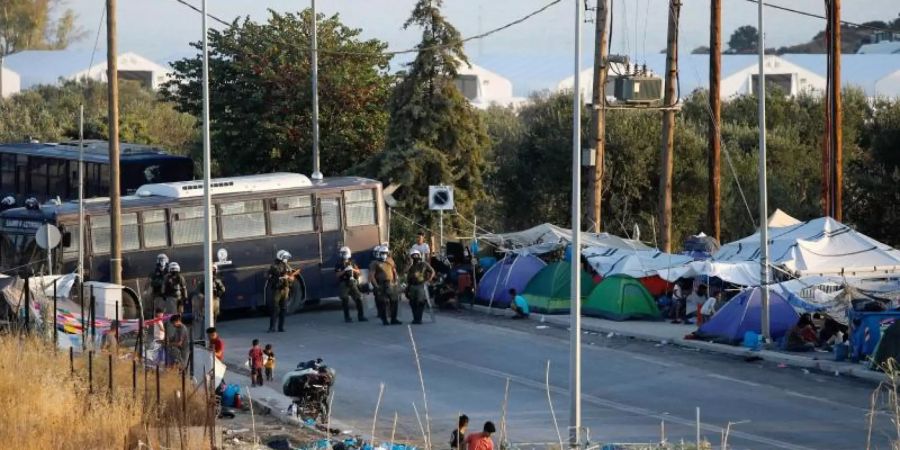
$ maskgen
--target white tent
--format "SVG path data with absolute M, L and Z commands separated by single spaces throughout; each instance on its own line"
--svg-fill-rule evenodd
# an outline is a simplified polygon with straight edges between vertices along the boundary
M 769 229 L 769 252 L 770 264 L 781 267 L 797 276 L 836 274 L 857 277 L 888 277 L 900 275 L 900 252 L 828 217 L 816 219 L 782 227 L 773 227 Z M 760 246 L 758 232 L 750 236 L 724 245 L 713 257 L 714 261 L 731 263 L 744 262 L 759 262 Z
M 594 269 L 603 277 L 615 275 L 626 275 L 636 278 L 640 278 L 657 275 L 659 271 L 681 266 L 693 260 L 692 256 L 669 254 L 657 250 L 645 251 L 639 251 L 616 249 L 589 248 L 584 251 L 585 256 Z
M 546 253 L 558 249 L 572 241 L 572 234 L 571 230 L 546 223 L 522 231 L 502 234 L 490 234 L 479 237 L 505 250 L 511 250 L 521 253 L 532 253 L 537 254 Z M 606 233 L 597 234 L 582 232 L 580 236 L 582 247 L 595 247 L 605 249 L 625 249 L 641 251 L 651 250 L 651 248 L 636 240 L 625 239 Z
M 760 273 L 759 264 L 755 262 L 717 262 L 716 261 L 695 261 L 679 266 L 658 270 L 657 273 L 660 277 L 668 281 L 673 282 L 681 278 L 710 277 L 716 277 L 721 279 L 726 282 L 744 286 L 760 285 Z

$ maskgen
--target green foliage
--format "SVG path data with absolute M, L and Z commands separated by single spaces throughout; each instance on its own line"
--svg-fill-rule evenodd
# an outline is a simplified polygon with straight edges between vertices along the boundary
M 0 4 L 0 60 L 6 55 L 29 49 L 64 49 L 72 42 L 84 36 L 83 32 L 77 27 L 75 12 L 68 8 L 58 11 L 63 3 L 59 0 L 3 0 Z M 50 17 L 58 13 L 58 17 L 54 20 Z
M 489 146 L 489 137 L 481 118 L 456 87 L 457 64 L 467 64 L 458 31 L 442 17 L 439 0 L 419 0 L 404 27 L 417 26 L 423 30 L 416 57 L 406 68 L 393 92 L 390 103 L 390 122 L 385 151 L 368 162 L 364 168 L 368 173 L 384 182 L 403 183 L 397 195 L 403 213 L 434 228 L 435 216 L 424 209 L 428 185 L 447 184 L 454 187 L 455 211 L 464 217 L 471 218 L 477 205 L 486 198 L 483 182 L 484 158 Z M 452 216 L 446 225 L 456 226 Z
M 0 99 L 0 141 L 22 141 L 24 137 L 30 136 L 41 141 L 56 141 L 78 139 L 78 105 L 85 105 L 85 139 L 107 139 L 108 124 L 107 113 L 107 87 L 105 83 L 90 80 L 80 81 L 67 81 L 58 86 L 42 86 L 22 92 L 7 99 Z M 144 88 L 137 82 L 122 80 L 120 84 L 120 135 L 123 142 L 158 145 L 176 154 L 188 154 L 195 148 L 198 140 L 194 118 L 189 115 L 176 111 L 171 103 L 160 101 L 154 93 Z
M 758 40 L 758 30 L 753 26 L 747 24 L 736 29 L 729 38 L 727 53 L 738 54 L 752 53 L 757 52 Z
M 223 174 L 264 173 L 274 171 L 310 172 L 312 164 L 312 104 L 310 47 L 312 16 L 309 8 L 298 14 L 271 12 L 267 23 L 257 23 L 246 18 L 223 30 L 209 30 L 211 135 L 213 154 Z M 388 117 L 387 103 L 393 78 L 387 72 L 389 57 L 382 54 L 387 44 L 377 40 L 361 40 L 361 30 L 344 26 L 337 15 L 327 18 L 321 14 L 317 19 L 319 56 L 320 160 L 328 175 L 336 175 L 374 155 L 383 148 Z M 175 102 L 180 110 L 199 117 L 201 113 L 201 84 L 202 54 L 174 62 L 175 78 L 164 89 L 166 97 Z

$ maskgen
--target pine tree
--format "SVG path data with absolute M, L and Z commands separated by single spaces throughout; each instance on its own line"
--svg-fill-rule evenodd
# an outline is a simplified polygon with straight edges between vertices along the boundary
M 441 0 L 419 0 L 403 28 L 421 27 L 423 31 L 416 58 L 408 64 L 393 92 L 390 107 L 390 121 L 385 152 L 370 161 L 369 171 L 383 181 L 403 184 L 397 195 L 403 214 L 413 217 L 420 223 L 435 224 L 427 208 L 427 191 L 429 185 L 447 184 L 454 187 L 455 208 L 458 213 L 471 220 L 475 205 L 485 197 L 482 175 L 486 151 L 489 147 L 489 137 L 481 118 L 455 85 L 458 64 L 468 64 L 459 32 L 440 14 Z M 453 221 L 445 217 L 445 226 L 453 227 Z

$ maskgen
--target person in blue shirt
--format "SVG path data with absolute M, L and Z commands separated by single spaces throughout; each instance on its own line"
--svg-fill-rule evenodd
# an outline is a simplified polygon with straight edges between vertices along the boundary
M 528 318 L 530 313 L 529 306 L 525 298 L 517 294 L 516 289 L 512 288 L 508 291 L 511 299 L 510 305 L 510 309 L 515 313 L 514 319 L 521 319 Z

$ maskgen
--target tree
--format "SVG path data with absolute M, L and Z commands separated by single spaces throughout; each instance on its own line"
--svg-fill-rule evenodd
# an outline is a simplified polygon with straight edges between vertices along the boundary
M 471 218 L 476 204 L 485 199 L 483 179 L 484 159 L 490 143 L 486 129 L 480 117 L 455 85 L 458 64 L 467 64 L 460 33 L 440 14 L 441 0 L 419 0 L 403 28 L 422 27 L 422 36 L 416 56 L 407 66 L 393 92 L 390 104 L 390 119 L 386 150 L 367 163 L 367 172 L 385 182 L 400 182 L 402 186 L 398 193 L 403 213 L 422 223 L 434 223 L 424 206 L 429 185 L 446 184 L 454 186 L 455 210 L 463 217 Z
M 710 54 L 710 48 L 707 46 L 698 46 L 691 51 L 691 54 Z
M 84 35 L 75 22 L 76 16 L 73 10 L 67 8 L 61 11 L 56 21 L 51 19 L 55 12 L 62 7 L 62 0 L 3 0 L 0 4 L 0 69 L 6 56 L 25 50 L 34 49 L 64 49 L 72 42 L 80 38 Z M 0 70 L 0 86 L 2 86 L 2 70 Z
M 279 171 L 310 172 L 312 156 L 312 107 L 310 49 L 312 13 L 307 9 L 299 13 L 282 14 L 271 11 L 267 23 L 256 23 L 247 18 L 236 21 L 224 30 L 209 30 L 211 133 L 213 154 L 222 175 Z M 339 174 L 383 149 L 388 118 L 387 107 L 393 77 L 387 73 L 389 57 L 383 53 L 387 45 L 379 40 L 360 40 L 361 30 L 344 26 L 337 15 L 327 18 L 319 14 L 317 25 L 319 54 L 320 132 L 321 166 L 326 174 Z M 202 109 L 201 100 L 202 55 L 173 62 L 175 76 L 162 91 L 165 97 L 175 102 L 180 110 L 199 117 Z
M 757 53 L 758 39 L 759 39 L 757 30 L 754 26 L 747 25 L 739 27 L 735 30 L 729 39 L 728 43 L 729 49 L 727 53 L 738 54 Z

